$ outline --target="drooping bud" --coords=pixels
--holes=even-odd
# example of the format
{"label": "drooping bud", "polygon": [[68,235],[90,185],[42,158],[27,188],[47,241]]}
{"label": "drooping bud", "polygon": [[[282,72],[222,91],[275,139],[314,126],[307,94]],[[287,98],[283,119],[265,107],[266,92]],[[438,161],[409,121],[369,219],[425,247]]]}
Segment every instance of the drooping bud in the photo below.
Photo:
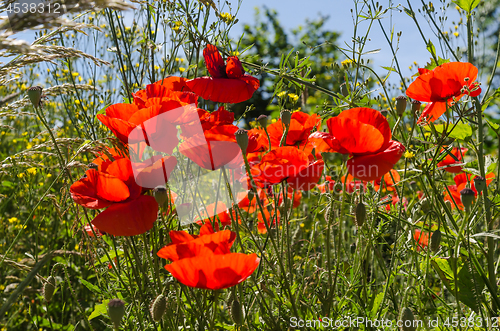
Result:
{"label": "drooping bud", "polygon": [[439,248],[441,239],[441,231],[438,229],[432,233],[430,240],[430,248],[433,252],[437,252]]}
{"label": "drooping bud", "polygon": [[288,125],[286,126],[290,125],[291,119],[291,114],[290,110],[282,110],[280,113],[280,117],[283,124]]}
{"label": "drooping bud", "polygon": [[236,140],[239,146],[242,151],[242,153],[246,154],[247,149],[249,142],[247,131],[242,129],[238,129],[235,133]]}
{"label": "drooping bud", "polygon": [[474,183],[475,187],[478,192],[482,192],[486,187],[486,181],[485,177],[480,176],[476,176],[475,178],[474,176]]}
{"label": "drooping bud", "polygon": [[346,84],[345,82],[340,85],[340,90],[343,96],[346,97],[350,94],[349,93],[347,86],[347,82]]}
{"label": "drooping bud", "polygon": [[400,330],[405,331],[416,331],[416,327],[414,325],[415,318],[411,309],[407,307],[404,307],[401,312],[400,318],[401,324]]}
{"label": "drooping bud", "polygon": [[396,97],[396,111],[399,117],[403,116],[404,113],[406,109],[407,104],[407,100],[406,97],[401,95],[401,96]]}
{"label": "drooping bud", "polygon": [[261,115],[257,118],[257,122],[259,123],[261,127],[266,128],[268,124],[268,118],[267,116],[262,114],[263,115]]}
{"label": "drooping bud", "polygon": [[35,108],[39,106],[42,96],[42,87],[38,86],[34,86],[29,88],[28,87],[27,94],[28,92],[28,96],[31,102]]}
{"label": "drooping bud", "polygon": [[153,320],[156,322],[160,321],[164,314],[166,309],[166,302],[167,304],[166,297],[162,294],[160,294],[155,300],[151,308],[151,313],[153,317]]}
{"label": "drooping bud", "polygon": [[44,284],[43,289],[43,295],[46,301],[49,302],[50,302],[52,298],[55,291],[56,285],[56,281],[54,277],[53,276],[49,276],[47,279],[47,282]]}
{"label": "drooping bud", "polygon": [[167,200],[168,199],[168,195],[166,187],[162,185],[158,185],[160,186],[156,186],[153,190],[153,195],[155,199],[159,206],[163,206]]}
{"label": "drooping bud", "polygon": [[113,323],[116,330],[117,329],[118,329],[120,325],[122,319],[125,314],[125,302],[119,299],[111,299],[108,303],[107,307],[108,315]]}
{"label": "drooping bud", "polygon": [[364,223],[366,219],[366,208],[364,204],[365,203],[359,202],[356,207],[355,218],[356,225],[359,227],[361,227]]}
{"label": "drooping bud", "polygon": [[248,197],[249,203],[251,203],[253,199],[254,199],[256,194],[254,190],[249,190],[248,193]]}
{"label": "drooping bud", "polygon": [[243,76],[244,74],[244,69],[238,57],[234,56],[230,56],[227,60],[226,69],[226,73],[229,79],[230,78],[239,78]]}
{"label": "drooping bud", "polygon": [[411,102],[412,112],[415,114],[417,114],[418,110],[419,112],[421,107],[421,102],[416,100],[414,100]]}
{"label": "drooping bud", "polygon": [[241,325],[243,321],[243,314],[241,305],[239,301],[235,298],[232,303],[231,306],[231,315],[233,322],[237,325]]}
{"label": "drooping bud", "polygon": [[464,189],[460,191],[461,199],[462,204],[467,208],[469,208],[472,204],[475,198],[475,194],[473,190],[469,188],[464,188]]}

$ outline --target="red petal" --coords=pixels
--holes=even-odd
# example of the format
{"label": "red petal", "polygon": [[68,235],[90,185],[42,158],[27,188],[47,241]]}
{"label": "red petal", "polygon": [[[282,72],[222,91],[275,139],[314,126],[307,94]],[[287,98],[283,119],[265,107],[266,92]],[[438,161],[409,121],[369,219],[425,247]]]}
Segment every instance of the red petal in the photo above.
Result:
{"label": "red petal", "polygon": [[165,267],[178,281],[185,285],[198,288],[215,290],[227,288],[234,286],[242,282],[254,272],[260,261],[256,254],[247,255],[240,253],[233,253],[221,255],[205,255],[179,260]]}
{"label": "red petal", "polygon": [[[238,144],[232,141],[206,141],[205,137],[195,136],[181,144],[179,149],[181,154],[189,158],[202,168],[210,170],[214,170],[230,163],[237,155],[241,153],[241,149],[239,148]],[[234,140],[234,133],[233,138]]]}
{"label": "red petal", "polygon": [[316,186],[317,183],[323,172],[324,166],[324,160],[318,160],[307,167],[294,176],[288,177],[287,182],[292,189],[308,191]]}
{"label": "red petal", "polygon": [[191,235],[185,231],[175,231],[173,230],[169,232],[169,235],[171,239],[173,244],[185,243],[186,242],[191,241],[197,238],[199,236],[193,235]]}
{"label": "red petal", "polygon": [[245,75],[238,79],[204,77],[196,78],[188,81],[187,84],[191,89],[195,93],[204,99],[222,103],[237,103],[245,101],[251,98],[253,94],[260,86],[258,79]]}
{"label": "red petal", "polygon": [[131,161],[125,158],[123,159],[117,160],[112,163],[107,167],[106,172],[111,175],[118,178],[124,182],[127,186],[130,192],[130,198],[134,199],[140,195],[142,188],[137,184],[135,179]]}
{"label": "red petal", "polygon": [[144,188],[154,188],[160,185],[164,185],[167,183],[171,173],[177,165],[177,159],[173,156],[169,156],[163,157],[160,155],[156,155],[143,162],[139,163],[132,163],[135,170],[135,180],[138,185]]}
{"label": "red petal", "polygon": [[152,196],[141,195],[136,199],[126,202],[113,204],[94,218],[92,222],[99,230],[117,236],[132,236],[141,234],[146,232],[152,228],[157,217],[158,209],[158,205]]}
{"label": "red petal", "polygon": [[396,141],[391,141],[386,149],[380,152],[361,156],[355,156],[347,161],[347,168],[350,174],[356,178],[366,181],[370,181],[378,179],[391,170],[393,167],[402,156],[405,150],[404,146],[400,143]]}
{"label": "red petal", "polygon": [[226,72],[228,78],[240,78],[244,73],[245,72],[243,67],[238,57],[234,56],[227,57]]}
{"label": "red petal", "polygon": [[155,84],[162,85],[168,89],[168,90],[175,91],[179,91],[190,92],[190,90],[187,86],[186,83],[187,79],[182,77],[174,76],[170,76],[162,80],[155,82]]}
{"label": "red petal", "polygon": [[440,116],[446,112],[446,101],[440,101],[436,102],[429,102],[420,116],[417,122],[418,125],[424,125],[429,122],[433,122],[439,118]]}
{"label": "red petal", "polygon": [[206,47],[203,51],[203,55],[205,60],[205,63],[210,75],[215,78],[219,78],[226,77],[226,73],[224,61],[218,50],[216,46],[209,44],[208,43]]}

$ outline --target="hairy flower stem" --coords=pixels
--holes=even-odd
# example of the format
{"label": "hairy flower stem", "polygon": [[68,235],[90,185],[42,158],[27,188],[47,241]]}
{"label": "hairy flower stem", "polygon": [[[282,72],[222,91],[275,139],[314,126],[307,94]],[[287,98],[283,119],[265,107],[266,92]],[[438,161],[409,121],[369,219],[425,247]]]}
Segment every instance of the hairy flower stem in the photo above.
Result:
{"label": "hairy flower stem", "polygon": [[[475,106],[478,126],[477,136],[478,140],[477,154],[480,174],[483,178],[486,176],[484,153],[484,135],[482,108],[478,97],[474,97],[473,102]],[[487,238],[488,256],[487,254],[488,276],[492,289],[492,294],[495,298],[497,295],[497,287],[494,262],[494,258],[495,244],[492,237],[488,236]],[[481,199],[483,203],[483,207],[485,211],[485,219],[487,231],[492,232],[493,228],[491,210],[489,204],[487,185],[484,185],[482,192],[483,198]],[[473,63],[473,41],[472,18],[470,12],[467,16],[467,25],[468,45],[467,54],[469,63]],[[494,299],[492,305],[493,316],[497,316],[498,308]]]}

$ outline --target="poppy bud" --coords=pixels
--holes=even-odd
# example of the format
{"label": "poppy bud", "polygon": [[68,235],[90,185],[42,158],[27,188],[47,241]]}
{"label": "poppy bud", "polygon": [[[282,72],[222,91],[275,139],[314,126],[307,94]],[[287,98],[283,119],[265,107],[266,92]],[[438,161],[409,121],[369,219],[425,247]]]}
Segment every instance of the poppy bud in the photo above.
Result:
{"label": "poppy bud", "polygon": [[347,87],[347,82],[346,84],[345,82],[340,85],[340,90],[343,96],[346,97],[350,94],[349,93]]}
{"label": "poppy bud", "polygon": [[446,199],[445,204],[448,210],[451,210],[452,206],[452,205],[451,201],[447,200]]}
{"label": "poppy bud", "polygon": [[38,86],[35,86],[28,88],[27,92],[28,94],[28,96],[34,107],[38,107],[40,104],[41,99],[42,95],[42,87]]}
{"label": "poppy bud", "polygon": [[164,314],[166,309],[166,297],[162,294],[160,294],[155,300],[153,304],[151,309],[151,313],[153,317],[153,320],[156,322],[160,321]]}
{"label": "poppy bud", "polygon": [[118,329],[120,325],[120,323],[122,319],[125,314],[125,302],[119,299],[111,299],[108,303],[107,307],[108,315],[113,323],[115,328]]}
{"label": "poppy bud", "polygon": [[255,197],[255,195],[256,195],[254,190],[249,190],[248,193],[248,199],[250,204]]}
{"label": "poppy bud", "polygon": [[414,325],[414,321],[415,321],[413,313],[411,309],[407,307],[406,307],[402,309],[400,317],[401,325],[400,330],[405,331],[416,331],[416,327]]}
{"label": "poppy bud", "polygon": [[430,241],[430,248],[433,252],[437,252],[439,248],[441,237],[441,232],[439,229],[432,233]]}
{"label": "poppy bud", "polygon": [[416,181],[412,181],[409,183],[412,190],[415,191],[419,188],[418,187]]}
{"label": "poppy bud", "polygon": [[55,291],[56,283],[56,281],[54,277],[53,276],[50,276],[47,278],[47,282],[44,284],[43,289],[43,295],[46,301],[49,302],[50,302],[52,298]]}
{"label": "poppy bud", "polygon": [[91,169],[98,170],[98,165],[94,163],[90,163],[88,164],[87,165],[88,169]]}
{"label": "poppy bud", "polygon": [[168,196],[167,190],[165,186],[162,185],[156,186],[153,191],[153,195],[155,199],[159,206],[163,206],[167,200]]}
{"label": "poppy bud", "polygon": [[421,210],[425,213],[429,211],[430,211],[431,208],[429,200],[426,198],[425,198],[421,200]]}
{"label": "poppy bud", "polygon": [[350,246],[350,250],[351,254],[354,254],[356,251],[356,244],[354,243],[353,242]]}
{"label": "poppy bud", "polygon": [[286,126],[290,125],[291,118],[291,114],[290,110],[282,110],[280,113],[280,117],[283,124],[288,125]]}
{"label": "poppy bud", "polygon": [[361,202],[359,202],[356,207],[355,218],[356,225],[359,227],[361,227],[364,223],[366,219],[366,209],[365,205]]}
{"label": "poppy bud", "polygon": [[473,190],[469,188],[464,188],[464,189],[460,191],[461,199],[462,204],[467,208],[469,208],[474,200],[475,196],[475,194]]}
{"label": "poppy bud", "polygon": [[243,321],[243,315],[242,308],[240,302],[236,299],[234,299],[231,306],[231,315],[233,322],[237,325],[241,325]]}
{"label": "poppy bud", "polygon": [[475,178],[474,176],[474,183],[475,187],[478,192],[482,192],[486,187],[486,180],[484,177],[480,176],[476,176]]}
{"label": "poppy bud", "polygon": [[406,97],[401,95],[401,96],[396,97],[396,111],[397,113],[400,117],[403,116],[404,112],[406,109],[407,104],[407,100]]}
{"label": "poppy bud", "polygon": [[419,111],[421,107],[421,102],[416,100],[414,100],[411,102],[412,106],[412,110],[414,114],[417,114],[418,110]]}
{"label": "poppy bud", "polygon": [[244,74],[244,69],[238,57],[233,56],[229,56],[227,60],[226,69],[226,73],[229,79],[230,78],[239,78],[243,76]]}
{"label": "poppy bud", "polygon": [[236,140],[238,144],[242,151],[242,153],[246,154],[247,149],[249,141],[248,135],[246,131],[242,129],[238,129],[235,133]]}
{"label": "poppy bud", "polygon": [[263,115],[261,115],[257,118],[257,122],[262,126],[260,127],[266,128],[268,123],[268,118],[267,116],[262,114]]}

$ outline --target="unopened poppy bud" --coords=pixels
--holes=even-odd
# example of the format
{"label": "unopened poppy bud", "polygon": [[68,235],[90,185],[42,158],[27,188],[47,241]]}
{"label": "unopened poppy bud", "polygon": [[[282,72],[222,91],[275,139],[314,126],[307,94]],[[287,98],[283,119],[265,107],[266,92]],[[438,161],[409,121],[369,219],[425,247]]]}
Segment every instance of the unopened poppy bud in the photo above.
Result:
{"label": "unopened poppy bud", "polygon": [[484,177],[480,176],[476,176],[475,178],[474,176],[474,183],[475,187],[478,192],[482,192],[486,187],[486,180]]}
{"label": "unopened poppy bud", "polygon": [[359,202],[356,207],[355,217],[356,225],[359,227],[361,227],[364,223],[366,219],[366,209],[365,205],[361,202]]}
{"label": "unopened poppy bud", "polygon": [[166,309],[166,297],[162,294],[160,294],[155,300],[151,308],[151,313],[153,317],[153,320],[156,322],[160,321],[164,314]]}
{"label": "unopened poppy bud", "polygon": [[351,254],[354,254],[356,251],[356,244],[354,243],[353,242],[350,246],[350,250]]}
{"label": "unopened poppy bud", "polygon": [[268,124],[268,117],[265,115],[261,115],[257,118],[257,122],[262,126],[260,127],[266,128]]}
{"label": "unopened poppy bud", "polygon": [[242,129],[238,129],[235,133],[236,140],[243,153],[247,154],[246,153],[246,151],[248,146],[249,140],[248,136],[247,131],[246,131]]}
{"label": "unopened poppy bud", "polygon": [[244,74],[244,69],[238,57],[233,56],[229,56],[227,60],[226,69],[226,73],[229,79],[230,78],[239,78],[243,76]]}
{"label": "unopened poppy bud", "polygon": [[429,200],[426,198],[425,198],[421,200],[421,210],[425,213],[429,211],[430,211],[431,207]]}
{"label": "unopened poppy bud", "polygon": [[343,96],[346,97],[350,94],[349,93],[347,87],[347,82],[346,84],[345,82],[340,85],[340,90]]}
{"label": "unopened poppy bud", "polygon": [[452,205],[451,201],[447,200],[446,199],[445,204],[448,210],[451,210],[452,206]]}
{"label": "unopened poppy bud", "polygon": [[430,248],[433,252],[437,252],[439,248],[441,239],[441,232],[439,229],[432,233],[430,241]]}
{"label": "unopened poppy bud", "polygon": [[119,299],[111,299],[108,303],[107,307],[108,315],[113,323],[116,330],[117,329],[118,329],[120,325],[122,319],[125,314],[125,302]]}
{"label": "unopened poppy bud", "polygon": [[240,302],[236,299],[234,299],[231,306],[231,315],[233,322],[237,325],[241,325],[243,321],[243,315],[242,308]]}
{"label": "unopened poppy bud", "polygon": [[256,195],[254,190],[249,190],[248,193],[248,199],[250,203],[251,203],[254,198],[255,198],[255,194]]}
{"label": "unopened poppy bud", "polygon": [[381,110],[380,113],[385,117],[387,117],[389,113],[387,110]]}
{"label": "unopened poppy bud", "polygon": [[43,289],[43,295],[46,301],[49,302],[50,302],[52,298],[55,291],[56,285],[56,281],[54,277],[53,276],[49,276],[47,279],[47,282],[44,284]]}
{"label": "unopened poppy bud", "polygon": [[160,186],[156,186],[153,190],[153,195],[155,199],[159,206],[163,206],[167,200],[168,199],[168,195],[166,187],[162,185],[158,185]]}
{"label": "unopened poppy bud", "polygon": [[290,126],[291,118],[291,114],[290,110],[282,110],[280,114],[280,116],[282,123],[288,126],[289,124]]}
{"label": "unopened poppy bud", "polygon": [[475,194],[473,190],[469,188],[464,188],[464,189],[460,191],[461,199],[463,205],[467,208],[469,208],[472,204],[475,198]]}
{"label": "unopened poppy bud", "polygon": [[401,312],[400,319],[401,323],[400,330],[405,331],[414,331],[417,329],[414,325],[415,318],[411,309],[407,307],[404,307]]}
{"label": "unopened poppy bud", "polygon": [[403,116],[404,113],[406,109],[407,104],[407,100],[406,97],[401,95],[401,96],[396,97],[396,111],[399,117]]}
{"label": "unopened poppy bud", "polygon": [[421,102],[416,100],[413,100],[411,103],[412,111],[415,115],[418,111],[420,111],[421,106]]}
{"label": "unopened poppy bud", "polygon": [[42,87],[38,86],[35,86],[28,88],[27,92],[28,94],[28,96],[34,107],[38,107],[40,104],[40,103],[42,96]]}

